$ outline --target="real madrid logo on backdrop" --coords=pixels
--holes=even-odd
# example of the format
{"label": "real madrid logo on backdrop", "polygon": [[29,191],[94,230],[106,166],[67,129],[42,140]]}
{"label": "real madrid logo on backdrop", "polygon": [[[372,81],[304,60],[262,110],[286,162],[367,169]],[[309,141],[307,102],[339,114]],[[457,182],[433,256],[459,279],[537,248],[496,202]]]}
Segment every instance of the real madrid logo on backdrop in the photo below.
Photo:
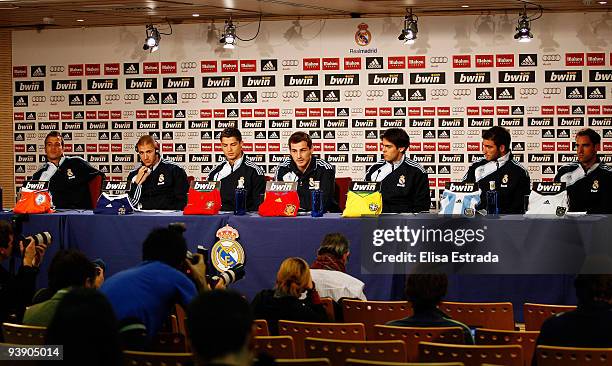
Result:
{"label": "real madrid logo on backdrop", "polygon": [[358,25],[358,30],[355,34],[355,39],[356,43],[360,46],[366,46],[370,44],[372,40],[372,35],[370,31],[368,29],[368,25],[364,23],[362,23]]}
{"label": "real madrid logo on backdrop", "polygon": [[245,255],[243,247],[236,240],[239,236],[238,231],[229,225],[226,225],[217,231],[216,235],[220,240],[214,244],[211,250],[211,261],[216,270],[220,272],[225,272],[239,264],[244,264],[245,260]]}

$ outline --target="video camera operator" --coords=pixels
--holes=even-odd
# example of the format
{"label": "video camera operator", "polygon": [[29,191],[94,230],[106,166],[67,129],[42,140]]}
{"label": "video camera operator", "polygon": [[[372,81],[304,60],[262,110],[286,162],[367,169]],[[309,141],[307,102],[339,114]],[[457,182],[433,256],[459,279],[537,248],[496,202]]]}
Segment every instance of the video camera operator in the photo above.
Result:
{"label": "video camera operator", "polygon": [[36,280],[39,271],[39,267],[46,251],[49,237],[47,232],[46,234],[48,239],[44,242],[36,242],[33,237],[25,238],[25,241],[19,240],[15,240],[15,235],[21,234],[14,231],[13,226],[8,221],[0,221],[0,263],[10,259],[11,262],[18,261],[19,267],[16,274],[13,272],[14,263],[9,264],[9,270],[0,264],[0,317],[0,323],[8,321],[11,314],[16,314],[16,319],[21,319],[26,306],[32,298],[35,292]]}

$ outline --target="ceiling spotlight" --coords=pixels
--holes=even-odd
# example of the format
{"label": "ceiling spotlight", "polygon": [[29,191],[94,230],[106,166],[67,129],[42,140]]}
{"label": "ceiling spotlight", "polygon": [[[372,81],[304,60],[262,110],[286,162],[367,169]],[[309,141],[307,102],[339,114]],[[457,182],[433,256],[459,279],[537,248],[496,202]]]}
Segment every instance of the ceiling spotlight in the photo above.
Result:
{"label": "ceiling spotlight", "polygon": [[527,14],[526,5],[520,15],[519,13],[519,18],[518,23],[516,29],[516,34],[514,35],[514,39],[521,43],[525,43],[530,42],[533,37],[530,28],[530,20]]}
{"label": "ceiling spotlight", "polygon": [[[518,22],[516,28],[515,27],[516,32],[514,36],[514,39],[521,43],[525,43],[529,42],[533,39],[533,35],[531,32],[531,22],[538,19],[542,17],[543,13],[543,7],[525,0],[518,0],[524,4],[523,9],[519,14]],[[529,16],[527,10],[527,4],[537,6],[538,15],[533,15]]]}
{"label": "ceiling spotlight", "polygon": [[151,24],[146,26],[146,38],[143,47],[144,50],[148,50],[152,53],[158,50],[161,37],[159,30]]}
{"label": "ceiling spotlight", "polygon": [[417,37],[418,29],[417,23],[418,21],[418,17],[412,13],[412,9],[407,9],[407,13],[404,20],[404,26],[401,33],[398,38],[399,40],[403,40],[405,44],[414,44]]}
{"label": "ceiling spotlight", "polygon": [[228,49],[233,49],[235,48],[236,36],[236,29],[232,22],[231,18],[225,22],[225,25],[224,32],[220,40],[220,43],[224,44],[223,48]]}

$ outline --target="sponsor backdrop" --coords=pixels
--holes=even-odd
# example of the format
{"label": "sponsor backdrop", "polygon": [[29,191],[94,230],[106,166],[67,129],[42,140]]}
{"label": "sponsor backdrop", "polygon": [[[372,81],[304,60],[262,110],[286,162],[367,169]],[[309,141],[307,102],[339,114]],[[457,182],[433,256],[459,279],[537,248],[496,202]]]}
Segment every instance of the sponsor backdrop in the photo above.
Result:
{"label": "sponsor backdrop", "polygon": [[[240,43],[234,51],[224,50],[218,42],[221,24],[174,25],[172,35],[162,35],[159,51],[151,54],[142,50],[144,27],[127,27],[13,32],[14,122],[15,180],[16,188],[45,161],[43,139],[50,129],[64,132],[66,154],[81,156],[105,172],[111,179],[121,180],[138,164],[133,144],[141,134],[154,134],[160,141],[163,156],[182,165],[188,174],[202,179],[222,157],[218,134],[225,126],[236,125],[243,131],[246,152],[270,174],[287,152],[286,141],[293,131],[302,130],[311,134],[318,154],[336,166],[337,175],[361,179],[369,166],[380,158],[379,133],[390,127],[404,127],[411,137],[410,155],[429,172],[433,208],[446,181],[460,179],[471,162],[481,157],[481,130],[496,125],[507,127],[512,133],[514,157],[529,170],[532,180],[551,180],[559,166],[574,161],[573,136],[578,129],[589,126],[603,134],[603,160],[612,160],[612,28],[607,14],[547,14],[533,24],[534,41],[526,45],[512,41],[515,19],[508,16],[420,17],[418,42],[410,47],[397,40],[403,19],[393,18],[310,21],[265,22],[256,41]],[[243,39],[255,32],[258,24],[243,24],[237,31]]]}

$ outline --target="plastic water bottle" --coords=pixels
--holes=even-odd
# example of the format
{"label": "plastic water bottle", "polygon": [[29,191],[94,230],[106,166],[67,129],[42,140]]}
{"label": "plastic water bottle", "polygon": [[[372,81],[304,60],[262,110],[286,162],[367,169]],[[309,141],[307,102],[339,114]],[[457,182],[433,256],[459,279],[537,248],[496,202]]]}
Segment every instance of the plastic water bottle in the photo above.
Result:
{"label": "plastic water bottle", "polygon": [[495,214],[495,215],[499,214],[498,196],[498,192],[496,191],[495,182],[496,181],[489,181],[489,189],[486,193],[487,207],[487,214]]}
{"label": "plastic water bottle", "polygon": [[247,191],[244,187],[244,179],[239,179],[237,188],[235,190],[235,204],[234,215],[246,215],[246,195]]}
{"label": "plastic water bottle", "polygon": [[319,182],[314,182],[314,189],[311,190],[311,217],[322,217],[324,214],[324,207],[322,197],[322,192],[319,188]]}

